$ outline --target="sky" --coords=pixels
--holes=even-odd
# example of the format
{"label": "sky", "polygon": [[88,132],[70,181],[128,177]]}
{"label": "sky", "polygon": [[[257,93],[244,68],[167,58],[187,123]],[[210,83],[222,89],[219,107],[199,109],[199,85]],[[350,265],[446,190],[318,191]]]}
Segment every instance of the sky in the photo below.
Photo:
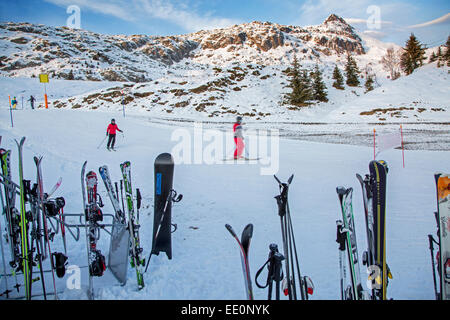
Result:
{"label": "sky", "polygon": [[[385,0],[361,0],[357,1],[345,0],[194,0],[0,0],[0,22],[26,22],[43,24],[53,26],[67,26],[77,21],[82,29],[104,34],[117,34],[178,35],[206,29],[220,28],[255,21],[268,21],[285,25],[295,25],[304,26],[321,24],[332,12],[345,19],[360,32],[387,42],[392,42],[403,45],[412,32],[430,48],[444,43],[450,34],[450,0],[425,0],[407,1]],[[73,19],[75,11],[67,11],[70,6],[79,8],[79,20]]]}

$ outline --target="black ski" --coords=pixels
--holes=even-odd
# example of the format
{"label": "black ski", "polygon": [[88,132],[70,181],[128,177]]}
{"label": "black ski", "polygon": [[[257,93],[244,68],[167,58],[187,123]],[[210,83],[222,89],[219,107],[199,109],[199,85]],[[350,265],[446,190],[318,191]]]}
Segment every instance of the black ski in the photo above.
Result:
{"label": "black ski", "polygon": [[245,284],[246,295],[248,300],[254,300],[252,285],[250,270],[249,263],[249,250],[251,239],[253,235],[253,224],[248,224],[244,229],[241,236],[241,239],[238,238],[235,232],[231,226],[227,224],[225,227],[236,240],[240,248],[241,260],[244,278]]}

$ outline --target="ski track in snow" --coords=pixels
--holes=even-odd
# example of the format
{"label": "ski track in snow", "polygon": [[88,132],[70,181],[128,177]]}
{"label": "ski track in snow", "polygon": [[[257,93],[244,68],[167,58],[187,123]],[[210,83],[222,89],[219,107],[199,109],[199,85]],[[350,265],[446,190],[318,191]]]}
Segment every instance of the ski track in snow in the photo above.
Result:
{"label": "ski track in snow", "polygon": [[[252,276],[267,259],[269,243],[276,243],[281,247],[280,223],[274,196],[278,194],[278,186],[272,176],[260,176],[259,165],[225,165],[177,165],[175,169],[174,188],[184,195],[184,200],[173,208],[173,222],[178,224],[178,231],[173,234],[173,260],[169,261],[164,255],[152,257],[149,270],[145,275],[145,288],[138,292],[135,271],[129,267],[127,284],[121,288],[108,270],[103,278],[94,278],[94,286],[98,299],[245,299],[244,284],[238,247],[223,225],[230,223],[239,235],[247,223],[253,223],[255,227],[249,257]],[[15,127],[11,129],[7,109],[0,112],[0,132],[3,148],[12,149],[13,180],[17,182],[17,149],[13,140],[23,136],[27,137],[24,149],[24,177],[35,181],[34,155],[43,155],[42,169],[45,189],[49,190],[60,176],[64,181],[55,196],[64,196],[66,200],[65,213],[80,213],[82,209],[80,170],[84,161],[88,160],[88,170],[97,170],[102,165],[108,165],[112,180],[117,182],[121,177],[119,163],[130,160],[133,188],[141,188],[143,203],[141,211],[141,242],[146,258],[151,247],[153,220],[153,163],[158,154],[171,151],[174,145],[170,138],[173,128],[149,122],[146,118],[132,117],[123,118],[120,113],[61,110],[24,110],[14,114]],[[339,299],[338,245],[336,241],[336,221],[340,215],[339,201],[335,190],[337,186],[353,187],[355,223],[360,258],[366,245],[361,188],[354,174],[368,174],[368,165],[373,156],[373,148],[281,139],[279,177],[285,181],[293,172],[295,176],[290,191],[290,206],[302,274],[311,276],[315,285],[315,293],[312,299]],[[401,150],[390,150],[381,154],[390,166],[387,188],[387,260],[394,278],[389,282],[388,295],[395,299],[434,299],[430,257],[427,235],[437,233],[433,213],[436,209],[434,172],[450,172],[449,151],[406,151],[406,169],[402,168]],[[112,117],[116,118],[119,126],[125,133],[124,137],[118,134],[117,152],[107,152],[105,146],[97,150],[98,145],[105,134],[107,125]],[[87,258],[84,229],[78,243],[68,237],[69,264],[85,266]],[[59,299],[86,299],[85,290],[88,282],[87,269],[82,269],[82,291],[66,289],[66,278],[57,280],[58,289],[63,291]],[[99,182],[99,191],[105,203],[103,213],[112,213],[112,207],[102,182]],[[109,236],[103,232],[98,246],[105,255],[109,252]],[[52,250],[63,252],[62,240],[59,235],[52,244]],[[254,286],[255,299],[266,299],[267,292]],[[47,274],[46,281],[48,291],[52,290],[51,276]],[[360,266],[364,287],[365,267]],[[39,286],[35,283],[33,293],[39,293]],[[14,279],[8,278],[10,287]],[[6,286],[2,279],[1,290]],[[49,268],[48,259],[44,264]]]}

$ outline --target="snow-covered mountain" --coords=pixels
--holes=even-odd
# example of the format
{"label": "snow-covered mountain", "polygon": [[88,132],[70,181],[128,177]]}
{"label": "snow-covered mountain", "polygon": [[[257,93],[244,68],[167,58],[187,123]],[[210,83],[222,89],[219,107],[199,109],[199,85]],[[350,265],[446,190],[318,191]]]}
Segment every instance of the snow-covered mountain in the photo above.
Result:
{"label": "snow-covered mountain", "polygon": [[182,62],[189,64],[225,65],[237,62],[248,64],[268,65],[289,64],[295,53],[301,60],[318,61],[329,56],[338,56],[347,52],[358,55],[366,53],[362,41],[353,28],[341,18],[332,14],[321,25],[308,27],[286,26],[268,22],[255,22],[209,31],[201,31],[186,35],[162,37],[141,35],[125,36],[115,36],[103,35],[83,30],[75,30],[64,27],[58,28],[26,23],[0,23],[1,34],[0,45],[2,52],[0,59],[0,74],[6,76],[35,76],[46,71],[53,78],[65,79],[145,82],[156,78],[170,66]]}
{"label": "snow-covered mountain", "polygon": [[[448,66],[438,69],[435,64],[427,66],[408,77],[392,82],[379,61],[389,48],[400,49],[396,44],[383,42],[363,34],[358,35],[353,27],[332,13],[321,25],[308,27],[286,26],[268,22],[255,22],[219,29],[177,36],[153,37],[140,35],[128,36],[116,36],[102,35],[82,30],[76,30],[23,23],[0,23],[0,44],[3,54],[0,58],[0,75],[5,76],[5,85],[10,88],[8,79],[22,77],[34,77],[43,72],[49,73],[52,79],[48,88],[52,108],[121,110],[124,104],[128,111],[142,112],[155,118],[178,120],[228,121],[238,115],[244,116],[248,122],[342,122],[385,122],[443,122],[448,109]],[[296,55],[303,68],[312,69],[317,63],[323,73],[328,92],[329,102],[301,108],[281,104],[288,85],[287,70]],[[335,64],[344,69],[347,51],[355,57],[361,71],[362,83],[367,72],[375,76],[376,90],[366,95],[364,86],[339,90],[332,87],[332,74]],[[80,92],[67,95],[55,91],[59,86],[53,83],[58,79],[90,80],[103,85],[85,86]],[[19,93],[12,88],[3,99],[16,95],[26,96],[36,91],[28,86]],[[43,106],[42,99],[38,97],[39,106]]]}

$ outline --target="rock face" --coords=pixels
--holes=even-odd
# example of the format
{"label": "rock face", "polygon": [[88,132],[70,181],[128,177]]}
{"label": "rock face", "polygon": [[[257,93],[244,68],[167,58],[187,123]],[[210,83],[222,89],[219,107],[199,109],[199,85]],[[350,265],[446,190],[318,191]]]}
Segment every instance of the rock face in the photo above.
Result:
{"label": "rock face", "polygon": [[163,72],[169,67],[180,62],[197,64],[224,65],[236,62],[270,65],[289,64],[294,55],[302,55],[302,59],[316,59],[322,56],[340,55],[348,52],[352,54],[360,55],[365,53],[361,40],[352,27],[341,18],[331,14],[321,25],[308,27],[286,26],[268,22],[255,22],[232,26],[228,28],[204,31],[178,36],[157,37],[141,35],[123,36],[102,35],[83,30],[74,30],[64,27],[57,28],[25,23],[0,23],[0,46],[7,54],[0,57],[0,76],[15,76],[36,77],[39,73],[46,72],[53,78],[67,79],[69,74],[74,80],[104,80],[140,82],[150,81],[156,74]]}

